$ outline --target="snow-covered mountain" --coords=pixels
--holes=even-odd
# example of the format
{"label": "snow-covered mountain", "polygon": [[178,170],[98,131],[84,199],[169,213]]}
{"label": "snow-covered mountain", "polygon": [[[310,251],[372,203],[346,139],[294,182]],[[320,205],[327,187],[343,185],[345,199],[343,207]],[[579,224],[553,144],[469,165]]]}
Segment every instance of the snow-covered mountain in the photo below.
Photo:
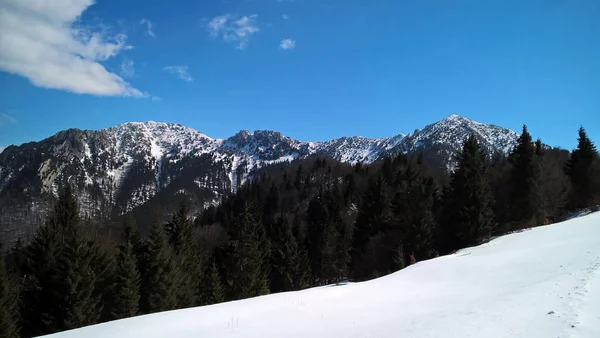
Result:
{"label": "snow-covered mountain", "polygon": [[241,337],[248,338],[281,337],[297,338],[312,337],[440,337],[452,338],[477,337],[545,337],[566,337],[597,338],[600,334],[600,212],[587,216],[500,237],[479,246],[465,249],[453,254],[419,262],[395,273],[366,282],[318,287],[295,292],[287,292],[207,306],[151,314],[85,327],[48,336],[55,338],[126,338],[143,337],[150,338]]}
{"label": "snow-covered mountain", "polygon": [[506,155],[514,145],[518,136],[514,131],[499,127],[480,123],[455,115],[451,116],[408,135],[401,134],[386,138],[345,137],[324,142],[306,142],[293,139],[274,131],[242,131],[227,139],[214,139],[193,129],[177,124],[154,122],[128,123],[96,131],[72,129],[62,131],[44,140],[6,148],[0,155],[0,197],[26,201],[43,195],[56,193],[58,186],[67,181],[77,188],[84,211],[103,213],[124,213],[144,203],[166,188],[181,192],[195,190],[195,195],[202,196],[203,203],[212,203],[244,182],[252,171],[265,165],[303,158],[313,155],[324,155],[340,161],[354,164],[358,162],[370,163],[384,157],[405,153],[423,152],[443,166],[452,169],[453,157],[466,136],[474,133],[488,153]]}

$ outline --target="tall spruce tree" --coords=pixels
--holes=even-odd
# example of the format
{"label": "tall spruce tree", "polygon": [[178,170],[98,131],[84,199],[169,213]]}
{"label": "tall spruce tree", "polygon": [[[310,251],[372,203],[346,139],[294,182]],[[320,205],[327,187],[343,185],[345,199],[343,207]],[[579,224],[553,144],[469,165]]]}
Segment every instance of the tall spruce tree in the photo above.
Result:
{"label": "tall spruce tree", "polygon": [[17,324],[18,318],[16,309],[17,301],[16,303],[17,298],[13,288],[11,286],[8,274],[5,267],[5,258],[0,254],[0,338],[14,338],[19,337],[19,330]]}
{"label": "tall spruce tree", "polygon": [[271,240],[271,275],[270,279],[272,292],[290,291],[300,289],[306,285],[308,275],[306,269],[306,264],[303,264],[303,259],[307,259],[303,255],[294,236],[291,225],[283,216],[279,216],[274,225],[275,233]]}
{"label": "tall spruce tree", "polygon": [[216,261],[213,260],[212,264],[210,266],[209,271],[205,274],[206,278],[205,284],[205,288],[203,288],[203,294],[202,305],[208,305],[220,303],[225,301],[224,289],[223,284],[221,279],[221,275]]}
{"label": "tall spruce tree", "polygon": [[[398,172],[395,185],[396,192],[392,202],[393,218],[393,228],[398,229],[401,239],[401,243],[406,257],[414,256],[418,260],[429,259],[433,251],[433,233],[435,225],[435,220],[433,211],[435,188],[433,180],[429,177],[426,177],[415,170],[412,164],[408,164],[406,168]],[[386,272],[391,271],[395,250],[401,244],[396,241],[387,245],[387,250],[389,251],[388,266],[388,271],[381,271]]]}
{"label": "tall spruce tree", "polygon": [[477,244],[480,239],[489,237],[494,227],[493,199],[487,178],[488,165],[486,155],[480,147],[476,138],[472,134],[463,143],[461,152],[457,155],[458,165],[452,176],[450,188],[445,197],[443,227],[442,231],[443,251],[447,252],[461,248]]}
{"label": "tall spruce tree", "polygon": [[140,294],[140,275],[138,270],[136,253],[134,253],[135,227],[131,218],[126,221],[122,236],[122,242],[119,248],[119,252],[117,262],[117,266],[115,274],[115,283],[113,293],[113,299],[110,312],[112,319],[118,319],[130,317],[137,315],[139,310]]}
{"label": "tall spruce tree", "polygon": [[183,308],[197,305],[198,301],[196,295],[198,286],[198,281],[202,281],[202,270],[194,241],[193,223],[188,215],[188,209],[186,203],[181,203],[178,210],[172,217],[171,221],[167,224],[166,228],[170,243],[173,249],[174,257],[174,273],[176,278],[177,290],[177,307]]}
{"label": "tall spruce tree", "polygon": [[570,203],[572,208],[583,208],[591,206],[595,203],[599,192],[600,184],[598,166],[598,153],[595,146],[588,136],[582,126],[579,130],[578,147],[572,151],[571,155],[565,167],[565,172],[571,181],[572,189]]}
{"label": "tall spruce tree", "polygon": [[374,251],[367,248],[376,248],[380,246],[372,243],[374,235],[382,235],[389,231],[392,218],[391,205],[391,194],[388,187],[388,183],[382,174],[378,173],[371,178],[366,191],[363,195],[359,204],[358,213],[355,223],[351,254],[352,264],[352,276],[354,279],[361,280],[373,277],[376,270],[376,265],[373,261],[378,259],[374,255]]}
{"label": "tall spruce tree", "polygon": [[232,280],[230,281],[232,288],[232,294],[234,299],[241,299],[264,295],[269,293],[269,263],[270,245],[261,218],[260,212],[256,205],[251,203],[246,205],[237,220],[237,229],[234,258],[235,262],[234,266],[230,268],[232,271]]}
{"label": "tall spruce tree", "polygon": [[86,241],[81,230],[77,204],[68,184],[59,195],[59,199],[43,227],[39,229],[38,233],[28,248],[24,283],[22,317],[24,323],[23,336],[46,334],[93,324],[98,321],[101,308],[99,293],[96,289],[96,277],[98,270],[93,266],[98,260],[98,247],[92,242]]}
{"label": "tall spruce tree", "polygon": [[142,312],[149,313],[171,310],[177,308],[177,297],[175,269],[164,228],[157,221],[152,226],[148,244],[148,255],[146,263],[146,270],[143,276],[141,293],[142,299]]}
{"label": "tall spruce tree", "polygon": [[523,130],[521,136],[519,137],[517,147],[514,149],[509,158],[512,164],[510,188],[511,188],[511,201],[510,212],[512,221],[519,227],[535,225],[537,215],[541,206],[541,200],[542,188],[540,180],[541,178],[541,172],[538,164],[539,158],[534,144],[526,126],[523,126]]}

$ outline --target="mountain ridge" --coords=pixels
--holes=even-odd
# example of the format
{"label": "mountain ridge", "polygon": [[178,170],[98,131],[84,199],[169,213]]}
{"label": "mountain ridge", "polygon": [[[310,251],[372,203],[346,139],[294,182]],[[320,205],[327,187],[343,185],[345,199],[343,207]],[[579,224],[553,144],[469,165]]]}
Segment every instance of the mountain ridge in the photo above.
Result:
{"label": "mountain ridge", "polygon": [[451,116],[416,130],[411,134],[399,134],[385,138],[343,137],[321,142],[300,141],[271,130],[241,131],[226,139],[213,138],[203,133],[180,124],[150,121],[146,122],[130,122],[98,130],[84,130],[73,128],[61,131],[41,141],[25,143],[19,146],[8,146],[0,155],[0,208],[3,203],[22,204],[57,194],[58,188],[68,182],[74,187],[79,196],[82,209],[90,214],[123,214],[143,204],[166,188],[177,186],[176,192],[195,195],[201,205],[215,204],[224,195],[236,190],[256,170],[268,165],[316,156],[326,156],[338,161],[353,164],[358,162],[369,163],[400,154],[423,153],[428,160],[448,170],[453,170],[455,156],[465,138],[471,133],[475,135],[484,150],[491,156],[506,156],[516,143],[518,133],[498,126],[480,123],[457,115]]}

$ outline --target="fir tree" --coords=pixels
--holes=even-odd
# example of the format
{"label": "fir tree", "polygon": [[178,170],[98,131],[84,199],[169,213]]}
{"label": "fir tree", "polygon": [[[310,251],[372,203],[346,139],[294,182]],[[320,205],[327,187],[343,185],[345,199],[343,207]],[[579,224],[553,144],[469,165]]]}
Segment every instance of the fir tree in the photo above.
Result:
{"label": "fir tree", "polygon": [[[417,260],[421,260],[430,258],[433,248],[433,231],[435,224],[433,212],[434,195],[435,191],[433,180],[429,177],[425,177],[414,170],[413,166],[410,163],[406,168],[398,173],[396,180],[396,193],[392,203],[392,208],[394,216],[394,228],[398,229],[402,240],[403,248],[407,256],[414,255]],[[400,243],[393,243],[386,248],[389,250],[389,260],[392,262],[394,250]]]}
{"label": "fir tree", "polygon": [[600,182],[598,178],[600,174],[597,169],[598,167],[598,153],[594,144],[588,137],[582,126],[579,130],[578,147],[572,152],[565,168],[565,172],[571,181],[572,188],[571,201],[570,203],[572,208],[584,208],[593,205],[596,196],[600,187],[598,183]]}
{"label": "fir tree", "polygon": [[205,295],[206,295],[202,305],[216,304],[225,301],[223,283],[222,285],[221,277],[217,263],[213,261],[207,274],[208,279],[206,283]]}
{"label": "fir tree", "polygon": [[119,248],[119,253],[117,261],[117,268],[115,274],[115,283],[113,293],[113,299],[111,309],[111,315],[112,319],[118,319],[130,317],[137,315],[139,310],[140,294],[140,275],[138,269],[136,256],[134,251],[135,229],[133,224],[133,220],[129,219],[126,223],[123,232],[122,239],[122,243]]}
{"label": "fir tree", "polygon": [[299,246],[296,238],[294,235],[292,227],[284,217],[280,216],[275,224],[278,233],[273,237],[272,250],[272,262],[271,289],[273,292],[298,290],[306,286],[308,282],[309,274],[309,270],[307,258],[305,254]]}
{"label": "fir tree", "polygon": [[367,255],[367,248],[370,241],[371,237],[379,233],[384,233],[389,230],[392,217],[390,193],[388,189],[388,184],[382,174],[378,174],[370,179],[367,190],[362,196],[354,228],[354,235],[352,245],[352,274],[355,279],[363,279],[372,277],[376,267],[372,264],[367,263],[367,257],[372,255]]}
{"label": "fir tree", "polygon": [[442,237],[445,243],[442,250],[446,252],[477,244],[479,240],[490,236],[494,226],[494,215],[492,209],[493,201],[487,177],[488,166],[485,153],[479,146],[476,137],[472,135],[463,142],[462,151],[457,155],[458,165],[453,174],[449,190],[446,195],[444,225],[442,232]]}
{"label": "fir tree", "polygon": [[541,179],[541,174],[538,162],[539,161],[534,144],[526,126],[524,125],[522,133],[518,140],[518,144],[510,156],[510,162],[512,163],[511,178],[511,204],[510,208],[512,220],[521,226],[530,226],[535,221],[535,217],[539,212],[542,190],[540,179]]}
{"label": "fir tree", "polygon": [[176,298],[177,296],[176,289],[174,265],[164,229],[157,221],[152,226],[148,244],[147,270],[144,274],[143,284],[141,295],[142,297],[143,313],[150,313],[170,310],[177,308]]}
{"label": "fir tree", "polygon": [[255,205],[246,205],[243,210],[237,221],[238,231],[235,254],[235,258],[236,262],[233,268],[233,280],[231,281],[233,290],[233,297],[236,299],[241,299],[253,297],[269,293],[269,255],[270,247],[264,227],[261,221],[260,214]]}
{"label": "fir tree", "polygon": [[100,310],[99,292],[96,288],[96,276],[99,271],[94,266],[99,256],[97,247],[92,243],[85,240],[80,227],[77,204],[69,186],[60,193],[59,198],[44,227],[40,228],[36,237],[28,248],[25,272],[27,277],[24,281],[23,305],[24,336],[46,334],[93,324],[98,321]]}
{"label": "fir tree", "polygon": [[11,287],[8,274],[5,268],[4,256],[0,255],[0,338],[15,338],[19,336],[19,332],[17,324],[16,303],[16,296]]}
{"label": "fir tree", "polygon": [[166,228],[170,243],[173,249],[174,257],[174,276],[176,277],[177,303],[178,307],[183,308],[197,305],[196,297],[197,285],[197,281],[202,280],[200,263],[197,255],[197,251],[194,244],[193,223],[188,216],[188,209],[185,203],[181,203],[178,210],[172,217]]}

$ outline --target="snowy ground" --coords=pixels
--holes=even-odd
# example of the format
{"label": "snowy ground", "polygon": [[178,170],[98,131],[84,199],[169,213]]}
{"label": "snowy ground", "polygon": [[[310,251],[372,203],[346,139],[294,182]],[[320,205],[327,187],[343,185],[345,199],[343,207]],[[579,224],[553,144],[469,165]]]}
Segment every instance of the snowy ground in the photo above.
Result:
{"label": "snowy ground", "polygon": [[481,246],[462,250],[456,254],[418,263],[397,273],[368,282],[316,288],[303,291],[278,294],[211,306],[162,313],[121,320],[62,333],[54,336],[63,338],[80,337],[145,337],[149,338],[244,337],[474,337],[600,337],[600,212],[583,217],[498,238]]}

